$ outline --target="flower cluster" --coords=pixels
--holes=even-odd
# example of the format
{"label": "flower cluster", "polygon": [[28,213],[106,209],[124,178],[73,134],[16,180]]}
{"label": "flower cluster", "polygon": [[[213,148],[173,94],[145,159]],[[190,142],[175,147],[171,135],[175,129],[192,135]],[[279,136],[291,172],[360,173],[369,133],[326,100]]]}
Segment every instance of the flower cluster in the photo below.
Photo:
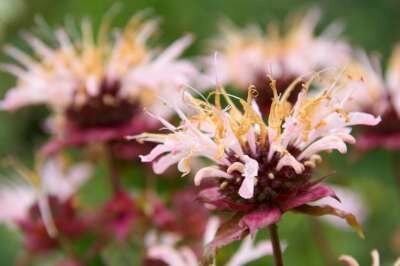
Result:
{"label": "flower cluster", "polygon": [[[59,266],[107,264],[121,264],[107,261],[108,253],[124,252],[125,247],[134,247],[135,264],[150,266],[190,266],[209,265],[221,261],[228,266],[242,266],[268,255],[274,255],[276,265],[283,265],[282,250],[287,246],[279,241],[277,225],[288,211],[329,218],[338,227],[349,224],[363,237],[363,232],[358,222],[364,220],[368,211],[360,198],[351,190],[323,183],[327,175],[319,177],[323,153],[334,151],[345,154],[349,144],[357,143],[351,128],[359,127],[361,134],[359,147],[369,148],[381,145],[392,148],[399,147],[397,122],[400,114],[400,96],[397,91],[399,81],[400,50],[396,50],[390,62],[385,81],[374,61],[363,55],[356,57],[350,45],[339,38],[337,25],[333,25],[319,35],[314,33],[320,15],[318,10],[312,10],[303,17],[294,20],[287,32],[281,33],[276,24],[270,24],[266,33],[253,26],[241,30],[231,25],[225,26],[219,36],[209,43],[218,54],[196,62],[180,57],[193,40],[190,34],[180,38],[164,49],[153,44],[152,40],[159,25],[157,19],[148,19],[144,12],[133,16],[123,29],[111,29],[111,13],[105,17],[97,32],[86,19],[76,35],[62,27],[52,34],[53,41],[46,41],[38,36],[25,33],[24,38],[33,51],[29,53],[8,45],[5,52],[16,61],[1,65],[2,69],[16,77],[16,84],[6,94],[0,104],[0,109],[11,112],[30,105],[46,105],[52,112],[46,124],[51,136],[36,155],[38,159],[32,170],[11,159],[11,164],[25,181],[1,181],[0,198],[3,204],[0,214],[0,222],[20,231],[23,235],[24,247],[21,265],[27,265],[48,254],[56,254],[54,263]],[[243,240],[235,253],[221,259],[216,257],[216,250],[236,240]],[[188,186],[187,181],[167,178],[179,172],[193,177],[195,186]],[[208,78],[217,80],[217,88],[205,97],[201,90],[211,87]],[[271,239],[266,241],[257,231],[268,227]],[[145,163],[151,163],[153,171],[138,166],[138,158]],[[350,265],[358,265],[354,259],[345,256],[340,259]],[[96,192],[96,203],[86,199]],[[103,174],[109,184],[105,185],[99,180]],[[226,92],[224,85],[233,85],[232,91]],[[100,182],[108,192],[97,189]],[[70,153],[70,146],[82,152]],[[236,95],[242,95],[247,88],[247,99]],[[176,164],[178,171],[167,171]],[[65,163],[67,157],[77,164]],[[374,264],[379,263],[374,252]]]}

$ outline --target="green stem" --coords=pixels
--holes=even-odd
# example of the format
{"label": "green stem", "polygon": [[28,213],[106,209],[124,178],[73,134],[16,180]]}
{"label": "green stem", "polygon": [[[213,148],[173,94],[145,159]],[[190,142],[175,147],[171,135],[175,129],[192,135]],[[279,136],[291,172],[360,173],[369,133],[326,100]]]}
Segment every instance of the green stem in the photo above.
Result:
{"label": "green stem", "polygon": [[277,226],[276,224],[271,224],[269,227],[269,231],[273,249],[273,253],[275,262],[275,266],[283,266],[283,260],[280,242],[278,233]]}
{"label": "green stem", "polygon": [[393,152],[392,153],[392,164],[393,174],[395,178],[395,181],[397,185],[398,194],[400,194],[400,158],[399,154],[395,151]]}
{"label": "green stem", "polygon": [[116,194],[121,191],[121,188],[120,175],[118,163],[116,159],[113,155],[111,150],[110,148],[106,151],[108,152],[107,156],[109,167],[109,176],[111,183],[113,193]]}

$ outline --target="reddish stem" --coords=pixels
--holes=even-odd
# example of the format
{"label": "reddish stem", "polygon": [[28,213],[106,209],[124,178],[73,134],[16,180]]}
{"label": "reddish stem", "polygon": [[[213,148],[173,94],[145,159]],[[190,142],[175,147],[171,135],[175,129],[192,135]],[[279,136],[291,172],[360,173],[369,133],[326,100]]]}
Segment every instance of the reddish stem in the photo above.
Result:
{"label": "reddish stem", "polygon": [[280,242],[278,233],[277,226],[276,224],[271,224],[269,227],[269,231],[273,249],[273,253],[275,262],[275,266],[283,266],[283,260]]}

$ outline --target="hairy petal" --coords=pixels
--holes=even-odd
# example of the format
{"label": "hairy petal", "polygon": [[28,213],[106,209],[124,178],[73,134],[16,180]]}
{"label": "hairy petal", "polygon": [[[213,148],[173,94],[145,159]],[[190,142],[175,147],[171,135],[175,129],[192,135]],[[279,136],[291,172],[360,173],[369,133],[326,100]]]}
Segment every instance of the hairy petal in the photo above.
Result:
{"label": "hairy petal", "polygon": [[305,159],[310,157],[312,155],[322,151],[335,149],[339,151],[340,153],[344,153],[348,150],[347,149],[346,145],[342,139],[337,136],[333,135],[329,135],[329,136],[324,137],[313,143],[306,148],[297,158],[299,160]]}
{"label": "hairy petal", "polygon": [[226,172],[221,170],[216,167],[212,166],[209,167],[205,167],[199,170],[196,174],[194,178],[194,182],[196,186],[200,185],[201,181],[205,178],[212,178],[217,177],[226,178],[228,179],[232,177],[227,173]]}
{"label": "hairy petal", "polygon": [[174,154],[170,153],[168,154],[163,156],[153,163],[153,169],[156,174],[161,174],[165,171],[171,166],[177,163],[181,160],[183,156],[182,153],[180,153]]}
{"label": "hairy petal", "polygon": [[376,117],[370,114],[361,112],[353,112],[349,114],[349,118],[350,122],[347,124],[348,126],[353,125],[361,125],[374,126],[380,123],[381,119],[380,117]]}
{"label": "hairy petal", "polygon": [[304,170],[304,165],[297,161],[292,155],[288,154],[286,154],[280,159],[276,167],[278,171],[282,169],[285,166],[289,166],[293,168],[297,174],[301,174]]}
{"label": "hairy petal", "polygon": [[145,155],[143,155],[139,156],[142,162],[151,162],[157,158],[159,156],[164,153],[169,152],[170,148],[163,144],[160,144],[153,148],[149,154]]}
{"label": "hairy petal", "polygon": [[258,173],[259,166],[257,161],[253,159],[246,155],[242,155],[241,158],[244,162],[244,167],[242,175],[244,179],[239,189],[239,195],[245,199],[249,199],[253,197],[254,192],[254,188],[256,181],[256,177]]}

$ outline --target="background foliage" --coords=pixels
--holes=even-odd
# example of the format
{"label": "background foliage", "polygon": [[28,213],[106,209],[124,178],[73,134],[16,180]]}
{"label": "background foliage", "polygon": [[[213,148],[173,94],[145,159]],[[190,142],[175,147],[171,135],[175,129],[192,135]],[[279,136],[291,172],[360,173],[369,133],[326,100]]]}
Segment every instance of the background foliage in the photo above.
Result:
{"label": "background foliage", "polygon": [[[217,22],[226,16],[238,24],[257,23],[264,25],[270,21],[282,21],[288,14],[315,6],[320,7],[323,11],[321,27],[333,21],[339,21],[345,25],[344,36],[353,45],[362,47],[369,52],[379,52],[385,61],[396,42],[400,40],[400,0],[354,0],[344,1],[276,0],[205,0],[199,1],[177,0],[120,0],[122,7],[115,21],[115,25],[123,25],[135,11],[148,9],[162,18],[160,39],[162,43],[167,43],[179,37],[182,33],[191,32],[196,36],[196,44],[189,50],[188,55],[198,54],[204,45],[204,40],[217,32]],[[327,163],[321,174],[336,170],[336,175],[330,178],[331,182],[347,185],[362,195],[369,207],[369,215],[364,227],[367,239],[361,240],[352,230],[342,231],[322,222],[320,229],[307,217],[290,214],[285,216],[280,226],[281,238],[290,243],[284,255],[287,265],[325,265],[320,253],[325,243],[329,243],[332,254],[335,258],[344,253],[352,254],[360,260],[361,265],[370,265],[369,251],[374,248],[379,249],[385,265],[389,265],[400,253],[400,195],[392,169],[393,154],[385,151],[376,151],[366,155],[362,155],[353,150],[346,158],[333,154],[328,157]],[[106,11],[115,4],[113,0],[66,0],[62,1],[46,0],[0,0],[0,27],[2,44],[9,43],[22,47],[26,46],[19,37],[20,31],[33,29],[35,19],[39,14],[52,27],[63,24],[64,20],[69,16],[77,21],[88,16],[97,26]],[[14,114],[0,113],[0,154],[2,158],[10,154],[29,162],[34,152],[47,137],[42,129],[42,123],[48,111],[42,108],[27,108]],[[0,265],[11,265],[19,252],[20,238],[10,230],[0,225]],[[84,200],[95,203],[100,201],[105,197],[106,191],[104,181],[94,178],[91,184],[83,189]],[[140,171],[133,166],[126,174],[126,183],[132,186],[143,183]],[[0,74],[0,94],[13,84],[13,80],[5,74]],[[272,265],[272,258],[268,258],[254,265]],[[316,233],[319,229],[325,232],[324,240]],[[161,190],[169,185],[168,181],[160,184]],[[97,171],[99,175],[106,168],[99,166]],[[8,61],[2,55],[0,62]],[[4,176],[8,173],[0,169]],[[228,248],[222,252],[230,252]]]}

